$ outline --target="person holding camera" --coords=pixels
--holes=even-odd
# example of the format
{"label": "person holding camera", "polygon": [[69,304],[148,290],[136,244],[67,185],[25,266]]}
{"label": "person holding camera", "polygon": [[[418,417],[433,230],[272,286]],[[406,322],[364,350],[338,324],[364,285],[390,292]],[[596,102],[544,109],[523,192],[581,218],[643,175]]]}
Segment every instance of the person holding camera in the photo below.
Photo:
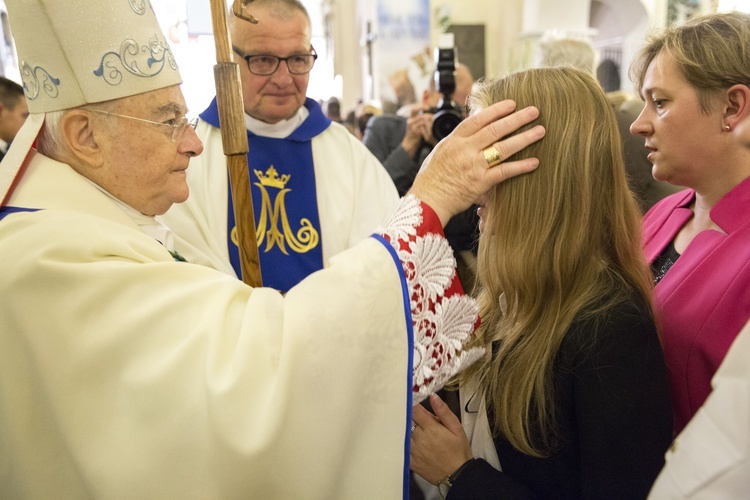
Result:
{"label": "person holding camera", "polygon": [[[367,125],[363,139],[365,145],[385,167],[393,180],[400,195],[404,195],[411,186],[422,162],[438,141],[432,133],[432,127],[439,102],[443,96],[437,87],[435,80],[431,78],[429,88],[423,92],[421,104],[402,107],[397,115],[382,115],[371,118]],[[472,72],[465,65],[457,64],[455,70],[455,90],[449,97],[462,108],[474,82]]]}
{"label": "person holding camera", "polygon": [[[369,120],[363,138],[363,143],[383,165],[395,184],[399,194],[403,196],[410,188],[424,160],[438,142],[432,130],[441,100],[445,97],[438,89],[434,79],[430,79],[430,88],[424,91],[421,104],[410,106],[408,118],[399,114],[375,116]],[[476,230],[478,221],[474,206],[451,219],[445,229],[446,236],[457,258],[462,283],[469,292],[473,286],[473,261],[476,254]],[[455,91],[448,95],[461,111],[461,116],[465,114],[465,102],[474,82],[473,75],[467,66],[459,63],[455,67]]]}

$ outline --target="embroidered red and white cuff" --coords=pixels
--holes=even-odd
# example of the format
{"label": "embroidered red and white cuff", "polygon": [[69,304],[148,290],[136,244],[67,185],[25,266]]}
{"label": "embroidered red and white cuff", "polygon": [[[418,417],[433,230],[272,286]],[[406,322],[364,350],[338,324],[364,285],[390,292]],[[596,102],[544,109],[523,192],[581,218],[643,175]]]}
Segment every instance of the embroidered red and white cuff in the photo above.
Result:
{"label": "embroidered red and white cuff", "polygon": [[430,207],[412,195],[407,195],[400,202],[393,217],[378,231],[395,249],[403,267],[408,289],[414,333],[413,391],[413,403],[417,404],[442,387],[455,374],[481,357],[485,349],[477,348],[463,349],[478,325],[478,306],[475,300],[465,295],[456,272],[456,263],[452,250],[445,237],[438,217]]}

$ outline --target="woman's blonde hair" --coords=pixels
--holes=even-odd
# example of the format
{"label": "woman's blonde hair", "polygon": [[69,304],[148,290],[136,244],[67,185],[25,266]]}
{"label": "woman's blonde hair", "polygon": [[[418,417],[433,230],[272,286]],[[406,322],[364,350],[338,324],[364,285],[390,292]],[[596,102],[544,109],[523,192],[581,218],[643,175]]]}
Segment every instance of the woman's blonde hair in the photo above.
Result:
{"label": "woman's blonde hair", "polygon": [[491,192],[486,203],[487,213],[480,239],[478,259],[479,299],[482,324],[478,333],[479,342],[494,349],[494,354],[467,371],[462,379],[478,377],[494,412],[493,432],[502,434],[517,450],[532,456],[546,456],[557,446],[553,377],[553,365],[562,342],[573,321],[588,317],[638,295],[650,300],[651,276],[642,254],[640,243],[640,212],[627,184],[621,150],[621,140],[611,106],[598,82],[589,74],[573,68],[539,68],[514,74],[505,78],[476,84],[468,100],[472,109],[480,109],[504,99],[514,99],[519,109],[533,104],[541,111],[537,123],[546,126],[546,137],[511,158],[537,157],[541,163],[536,171],[504,182]]}
{"label": "woman's blonde hair", "polygon": [[642,95],[646,71],[653,60],[661,53],[669,54],[687,81],[696,89],[701,107],[704,113],[710,112],[712,101],[725,90],[736,84],[750,85],[750,14],[738,12],[726,12],[702,15],[691,19],[682,25],[665,29],[649,37],[644,46],[639,52],[630,67],[630,78],[634,82],[636,91]]}

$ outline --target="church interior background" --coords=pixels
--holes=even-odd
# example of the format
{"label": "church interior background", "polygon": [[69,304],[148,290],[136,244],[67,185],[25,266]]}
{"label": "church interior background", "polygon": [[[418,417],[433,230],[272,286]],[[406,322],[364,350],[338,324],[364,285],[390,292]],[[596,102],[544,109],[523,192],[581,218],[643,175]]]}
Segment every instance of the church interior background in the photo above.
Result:
{"label": "church interior background", "polygon": [[[445,33],[452,33],[460,63],[468,65],[475,77],[496,77],[529,66],[535,45],[543,36],[573,36],[591,40],[601,62],[607,61],[611,69],[605,90],[633,90],[627,74],[629,63],[650,29],[681,22],[701,12],[735,10],[750,12],[750,0],[566,0],[476,0],[469,2],[462,0],[302,0],[310,14],[313,26],[312,43],[319,56],[311,75],[308,96],[323,101],[336,96],[345,112],[362,101],[379,109],[396,100],[394,88],[399,81],[409,81],[417,97],[427,86],[434,70],[433,52]],[[202,111],[214,95],[213,69],[215,55],[208,0],[149,0],[168,37],[183,77],[183,91],[193,116]],[[0,59],[3,75],[20,82],[4,2],[0,0]]]}

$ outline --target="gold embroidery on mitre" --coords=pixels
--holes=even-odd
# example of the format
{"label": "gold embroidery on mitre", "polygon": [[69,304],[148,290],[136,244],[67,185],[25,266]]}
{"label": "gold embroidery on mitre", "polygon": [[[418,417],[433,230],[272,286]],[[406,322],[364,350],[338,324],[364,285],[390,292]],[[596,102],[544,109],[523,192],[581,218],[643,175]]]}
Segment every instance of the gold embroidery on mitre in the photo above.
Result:
{"label": "gold embroidery on mitre", "polygon": [[[285,202],[286,195],[292,190],[285,187],[292,175],[288,174],[280,175],[272,164],[264,173],[258,169],[253,171],[260,182],[253,183],[260,188],[262,198],[261,205],[261,211],[256,230],[256,238],[259,249],[265,240],[266,244],[263,252],[269,252],[276,244],[285,255],[289,254],[287,247],[296,253],[305,253],[316,247],[319,243],[319,234],[308,218],[300,219],[300,226],[295,233],[288,219]],[[236,239],[236,228],[232,228],[232,242]],[[275,197],[272,197],[270,188],[277,190]]]}

